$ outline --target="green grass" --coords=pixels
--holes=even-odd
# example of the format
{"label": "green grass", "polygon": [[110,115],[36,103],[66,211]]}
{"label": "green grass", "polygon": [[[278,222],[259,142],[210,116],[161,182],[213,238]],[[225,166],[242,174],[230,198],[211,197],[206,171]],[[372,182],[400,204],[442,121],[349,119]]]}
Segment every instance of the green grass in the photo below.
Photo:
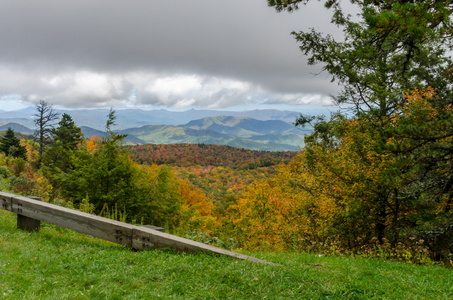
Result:
{"label": "green grass", "polygon": [[320,257],[316,255],[295,253],[246,253],[257,257],[282,264],[282,266],[265,265],[205,254],[179,254],[172,251],[149,251],[135,252],[127,248],[44,223],[40,231],[31,233],[16,229],[16,215],[0,209],[0,299],[7,299],[266,299],[453,299],[453,270],[436,266],[421,266],[367,259],[336,257]]}

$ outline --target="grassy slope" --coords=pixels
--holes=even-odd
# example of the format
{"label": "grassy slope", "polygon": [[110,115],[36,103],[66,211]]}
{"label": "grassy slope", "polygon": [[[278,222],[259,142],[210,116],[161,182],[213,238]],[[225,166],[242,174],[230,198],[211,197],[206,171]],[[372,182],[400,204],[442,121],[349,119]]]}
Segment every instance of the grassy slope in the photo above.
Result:
{"label": "grassy slope", "polygon": [[258,257],[281,263],[282,267],[264,265],[201,254],[178,254],[171,251],[151,251],[135,252],[129,249],[44,223],[40,232],[30,233],[15,229],[16,215],[0,210],[0,298],[5,299],[213,299],[219,298],[244,299],[339,299],[451,299],[453,295],[453,270],[439,267],[417,266],[383,261],[352,258],[327,257],[305,254],[251,253]]}

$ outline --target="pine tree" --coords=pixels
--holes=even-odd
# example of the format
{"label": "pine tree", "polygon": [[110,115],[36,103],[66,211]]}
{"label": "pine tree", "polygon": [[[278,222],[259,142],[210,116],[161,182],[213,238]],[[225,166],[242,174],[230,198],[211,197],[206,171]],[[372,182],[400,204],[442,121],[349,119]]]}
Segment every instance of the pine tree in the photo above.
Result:
{"label": "pine tree", "polygon": [[66,149],[70,150],[74,150],[77,146],[83,139],[83,135],[80,128],[76,126],[76,125],[71,116],[65,113],[63,113],[62,117],[58,124],[58,128],[52,129],[52,135],[53,133],[55,143],[60,145]]}
{"label": "pine tree", "polygon": [[73,157],[76,150],[83,140],[83,135],[80,128],[76,126],[70,115],[64,113],[56,128],[52,129],[52,133],[54,138],[54,143],[50,145],[44,153],[42,159],[42,168],[43,172],[53,185],[56,191],[60,187],[59,180],[60,177],[74,169]]}
{"label": "pine tree", "polygon": [[4,152],[7,156],[11,156],[16,158],[20,157],[24,159],[26,159],[26,149],[25,147],[20,145],[20,141],[19,140],[15,135],[14,131],[10,128],[8,128],[5,135],[0,139],[0,151]]}
{"label": "pine tree", "polygon": [[[111,109],[106,124],[106,135],[99,139],[93,139],[87,142],[87,147],[81,147],[76,149],[71,157],[72,168],[66,173],[61,173],[55,179],[64,198],[69,199],[77,206],[87,199],[94,205],[94,213],[100,214],[117,209],[126,214],[127,221],[144,219],[142,220],[158,226],[170,224],[180,206],[180,199],[176,180],[171,172],[165,168],[161,168],[157,171],[138,167],[130,158],[128,154],[122,146],[122,142],[125,136],[117,133],[112,128],[115,124],[115,112]],[[57,144],[59,140],[56,134]]]}
{"label": "pine tree", "polygon": [[[367,232],[370,239],[369,228],[381,241],[386,237],[397,243],[402,227],[416,228],[422,232],[449,231],[445,228],[453,228],[452,206],[453,200],[453,111],[453,63],[449,56],[453,48],[452,31],[453,1],[389,0],[350,0],[359,12],[358,16],[350,16],[342,8],[339,0],[329,0],[323,2],[333,13],[331,22],[344,30],[341,41],[312,29],[307,32],[293,32],[302,52],[309,57],[309,64],[320,64],[343,89],[334,99],[347,110],[341,110],[329,120],[302,117],[296,122],[300,125],[312,124],[316,132],[307,138],[304,152],[306,168],[318,181],[318,191],[325,189],[326,184],[343,183],[349,192],[339,195],[327,190],[343,208],[343,218],[339,218],[338,225],[347,222],[354,227],[361,226],[358,232]],[[268,4],[280,11],[299,9],[310,0],[268,0]],[[344,176],[351,170],[377,181],[364,187],[364,178]],[[424,102],[429,114],[420,114],[419,104]],[[431,213],[437,206],[439,218],[433,219]],[[348,170],[348,164],[357,168]]]}

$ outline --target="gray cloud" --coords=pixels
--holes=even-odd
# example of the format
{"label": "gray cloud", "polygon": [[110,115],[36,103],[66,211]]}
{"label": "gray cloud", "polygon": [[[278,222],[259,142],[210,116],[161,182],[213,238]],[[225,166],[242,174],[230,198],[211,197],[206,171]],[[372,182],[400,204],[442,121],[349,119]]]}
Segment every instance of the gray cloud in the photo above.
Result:
{"label": "gray cloud", "polygon": [[223,108],[245,104],[281,104],[302,105],[306,103],[325,104],[329,102],[327,95],[335,92],[337,88],[326,75],[314,76],[319,71],[319,67],[308,67],[290,32],[314,26],[321,30],[332,31],[327,25],[330,15],[318,1],[295,13],[277,13],[266,5],[266,0],[221,0],[213,1],[191,0],[170,0],[166,1],[148,0],[84,0],[74,1],[48,0],[36,1],[17,0],[2,2],[0,13],[0,38],[2,45],[0,52],[0,95],[18,94],[30,102],[45,99],[55,104],[70,107],[86,107],[148,105],[168,106],[177,108],[190,107]]}

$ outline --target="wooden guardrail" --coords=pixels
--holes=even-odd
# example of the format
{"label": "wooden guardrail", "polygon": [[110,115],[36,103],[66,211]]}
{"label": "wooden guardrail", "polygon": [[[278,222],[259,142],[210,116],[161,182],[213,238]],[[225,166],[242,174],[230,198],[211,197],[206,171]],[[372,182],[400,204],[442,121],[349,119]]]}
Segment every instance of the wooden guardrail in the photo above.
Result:
{"label": "wooden guardrail", "polygon": [[[277,265],[277,264],[242,254],[197,242],[141,226],[137,226],[78,211],[25,197],[8,193],[0,192],[0,208],[18,214],[18,218],[28,218],[32,220],[24,220],[28,224],[37,224],[36,220],[53,224],[106,240],[133,248],[137,250],[171,248],[178,251],[189,252],[193,251],[206,252],[229,256],[239,259],[268,264]],[[27,228],[30,229],[40,229],[38,228]]]}

